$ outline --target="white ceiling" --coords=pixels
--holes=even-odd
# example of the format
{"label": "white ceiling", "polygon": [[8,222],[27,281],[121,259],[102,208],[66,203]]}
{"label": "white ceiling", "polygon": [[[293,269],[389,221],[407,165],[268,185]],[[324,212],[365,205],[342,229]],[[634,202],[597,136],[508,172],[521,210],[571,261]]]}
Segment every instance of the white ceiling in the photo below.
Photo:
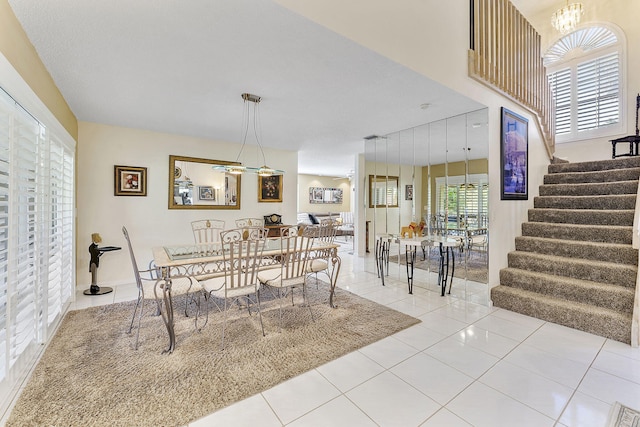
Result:
{"label": "white ceiling", "polygon": [[[268,0],[191,0],[187,2],[167,0],[56,0],[8,0],[11,6],[48,70],[78,120],[235,142],[241,142],[243,107],[241,93],[248,92],[261,96],[260,113],[263,146],[299,151],[299,173],[340,176],[354,168],[354,155],[364,150],[363,136],[385,134],[482,108],[479,104],[310,21]],[[431,104],[427,110],[419,108],[424,102]]]}

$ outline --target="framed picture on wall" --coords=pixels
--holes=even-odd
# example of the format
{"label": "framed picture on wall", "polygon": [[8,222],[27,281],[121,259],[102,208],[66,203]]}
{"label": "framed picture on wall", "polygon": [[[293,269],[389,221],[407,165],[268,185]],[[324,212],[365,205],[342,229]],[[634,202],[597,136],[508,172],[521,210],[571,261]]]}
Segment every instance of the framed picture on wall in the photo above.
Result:
{"label": "framed picture on wall", "polygon": [[213,187],[211,186],[200,186],[198,187],[199,191],[199,200],[215,201],[215,192]]}
{"label": "framed picture on wall", "polygon": [[258,176],[258,202],[282,202],[282,183],[283,175],[273,175],[271,176]]}
{"label": "framed picture on wall", "polygon": [[528,200],[528,120],[521,116],[503,107],[501,109],[501,200]]}
{"label": "framed picture on wall", "polygon": [[147,168],[143,167],[135,167],[115,165],[114,168],[114,182],[115,186],[114,191],[114,196],[147,196],[147,191],[146,183],[147,181]]}
{"label": "framed picture on wall", "polygon": [[324,203],[324,192],[322,188],[316,187],[310,187],[309,190],[309,203]]}
{"label": "framed picture on wall", "polygon": [[405,185],[405,200],[410,201],[414,200],[413,199],[413,185]]}

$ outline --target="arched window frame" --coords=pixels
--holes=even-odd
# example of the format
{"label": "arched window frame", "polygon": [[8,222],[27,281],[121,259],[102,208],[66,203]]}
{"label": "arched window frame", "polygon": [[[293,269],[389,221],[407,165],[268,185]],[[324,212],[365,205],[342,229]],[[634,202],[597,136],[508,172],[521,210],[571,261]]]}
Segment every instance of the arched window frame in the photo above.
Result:
{"label": "arched window frame", "polygon": [[[556,143],[580,141],[590,139],[615,136],[625,133],[627,112],[626,93],[626,40],[622,31],[615,26],[607,23],[591,23],[580,27],[574,31],[559,38],[545,53],[544,57],[548,76],[562,70],[569,70],[571,86],[570,103],[570,129],[568,133],[556,134],[555,139]],[[618,80],[619,90],[617,99],[619,107],[618,114],[618,122],[586,130],[578,131],[578,114],[577,73],[578,65],[609,55],[614,53],[618,53]],[[603,29],[615,37],[615,42],[602,46],[596,41],[591,45],[580,44],[575,46],[575,40],[571,40],[578,34],[590,31],[602,31]],[[557,111],[556,120],[561,116]]]}

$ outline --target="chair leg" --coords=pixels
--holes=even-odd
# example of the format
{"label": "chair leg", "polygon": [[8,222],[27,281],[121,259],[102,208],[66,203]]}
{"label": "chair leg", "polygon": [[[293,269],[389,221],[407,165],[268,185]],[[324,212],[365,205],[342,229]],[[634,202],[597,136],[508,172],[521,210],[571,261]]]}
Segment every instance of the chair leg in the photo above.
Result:
{"label": "chair leg", "polygon": [[[196,314],[194,323],[197,331],[201,331],[202,327],[198,328],[198,322],[200,313],[201,305],[200,295],[201,291],[198,291],[197,295],[196,306]],[[195,298],[195,297],[196,296],[192,297]]]}
{"label": "chair leg", "polygon": [[134,310],[131,321],[130,326],[127,332],[127,334],[130,334],[133,328],[133,324],[135,319],[137,310],[142,300],[142,296],[140,293],[139,295],[135,305]]}
{"label": "chair leg", "polygon": [[280,326],[280,332],[282,332],[283,323],[282,308],[282,301],[281,288],[278,288],[278,292],[279,308]]}
{"label": "chair leg", "polygon": [[309,309],[310,314],[313,322],[315,322],[315,320],[311,306],[310,302],[307,300],[306,295],[306,286],[304,282],[302,286],[303,298],[303,303],[307,305]]}
{"label": "chair leg", "polygon": [[256,293],[258,308],[259,316],[263,337],[265,336],[264,326],[263,324],[261,311],[260,298],[260,292],[258,289]]}
{"label": "chair leg", "polygon": [[226,328],[227,316],[227,298],[225,298],[224,305],[223,323],[222,334],[222,345],[221,349],[224,350],[224,341]]}
{"label": "chair leg", "polygon": [[208,322],[209,306],[209,294],[204,289],[200,292],[202,292],[204,300],[204,302],[206,313],[204,324],[201,327],[201,329],[205,327]]}
{"label": "chair leg", "polygon": [[140,331],[141,321],[143,313],[144,305],[144,298],[141,302],[140,310],[138,319],[138,323],[137,327],[135,344],[134,349],[137,350],[138,348],[139,335]]}

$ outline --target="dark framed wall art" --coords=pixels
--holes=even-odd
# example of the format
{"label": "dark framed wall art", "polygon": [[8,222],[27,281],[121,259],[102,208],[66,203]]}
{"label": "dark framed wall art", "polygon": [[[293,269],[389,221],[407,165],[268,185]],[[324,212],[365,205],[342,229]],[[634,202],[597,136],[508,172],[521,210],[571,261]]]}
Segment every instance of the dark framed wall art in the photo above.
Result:
{"label": "dark framed wall art", "polygon": [[501,200],[528,200],[528,120],[521,116],[503,107],[501,110]]}
{"label": "dark framed wall art", "polygon": [[258,176],[258,202],[282,202],[282,189],[283,175],[273,175],[271,176]]}
{"label": "dark framed wall art", "polygon": [[410,201],[414,200],[413,199],[413,185],[405,185],[405,200]]}
{"label": "dark framed wall art", "polygon": [[135,167],[115,165],[114,168],[114,196],[147,196],[147,168],[143,167]]}

